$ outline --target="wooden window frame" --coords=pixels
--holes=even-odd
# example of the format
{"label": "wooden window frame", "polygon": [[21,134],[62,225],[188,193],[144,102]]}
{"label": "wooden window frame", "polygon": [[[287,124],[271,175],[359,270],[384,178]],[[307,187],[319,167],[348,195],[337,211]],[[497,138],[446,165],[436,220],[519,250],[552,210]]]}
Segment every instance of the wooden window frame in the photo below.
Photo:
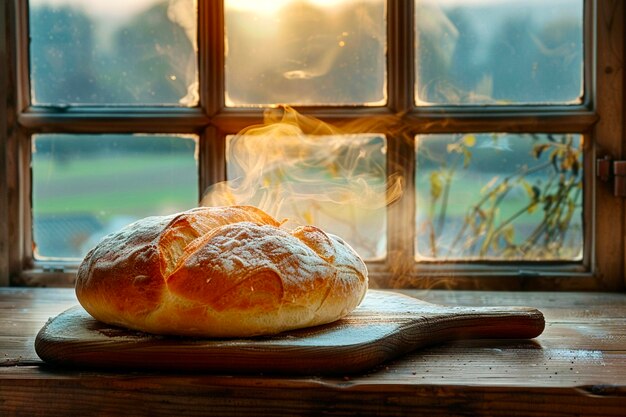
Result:
{"label": "wooden window frame", "polygon": [[[455,106],[415,107],[414,102],[414,8],[412,0],[387,0],[388,44],[387,71],[388,104],[382,107],[295,107],[299,111],[331,123],[385,115],[402,115],[406,138],[422,133],[478,132],[547,133],[581,133],[589,145],[585,151],[584,179],[585,183],[585,250],[583,262],[578,264],[461,262],[441,264],[416,263],[414,259],[415,201],[414,181],[415,153],[414,142],[388,137],[388,161],[403,168],[407,189],[400,200],[388,208],[388,260],[368,264],[372,287],[454,288],[458,289],[583,290],[623,290],[625,285],[624,202],[612,195],[611,186],[595,180],[595,160],[605,154],[617,159],[624,158],[624,70],[624,3],[620,0],[586,0],[584,25],[585,65],[583,103],[570,106]],[[0,285],[73,285],[75,266],[33,261],[31,230],[30,136],[39,133],[192,133],[199,135],[199,190],[226,178],[225,137],[263,119],[263,109],[224,107],[224,13],[221,1],[198,1],[200,105],[196,108],[128,107],[81,107],[62,109],[31,106],[29,102],[28,17],[26,1],[10,0],[0,5],[0,23],[7,23],[0,37],[0,62],[8,62],[0,68],[0,144],[0,167],[6,172],[0,178]],[[400,271],[395,265],[408,265]]]}

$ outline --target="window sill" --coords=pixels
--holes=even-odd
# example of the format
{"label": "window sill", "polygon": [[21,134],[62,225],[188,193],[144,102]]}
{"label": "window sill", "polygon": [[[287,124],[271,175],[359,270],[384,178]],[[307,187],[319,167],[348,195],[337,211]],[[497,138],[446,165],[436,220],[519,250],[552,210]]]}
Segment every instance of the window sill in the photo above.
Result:
{"label": "window sill", "polygon": [[535,340],[500,340],[458,341],[413,352],[364,374],[341,377],[294,377],[254,375],[227,375],[85,371],[54,368],[46,365],[37,357],[33,345],[36,333],[47,320],[77,303],[72,289],[4,288],[0,290],[0,415],[82,415],[103,413],[113,415],[194,415],[209,410],[221,415],[367,414],[384,415],[422,414],[433,415],[459,414],[509,416],[513,410],[519,415],[623,415],[623,405],[626,395],[626,294],[588,293],[429,291],[408,290],[403,292],[433,303],[470,306],[489,305],[521,305],[539,308],[546,316],[546,330]]}

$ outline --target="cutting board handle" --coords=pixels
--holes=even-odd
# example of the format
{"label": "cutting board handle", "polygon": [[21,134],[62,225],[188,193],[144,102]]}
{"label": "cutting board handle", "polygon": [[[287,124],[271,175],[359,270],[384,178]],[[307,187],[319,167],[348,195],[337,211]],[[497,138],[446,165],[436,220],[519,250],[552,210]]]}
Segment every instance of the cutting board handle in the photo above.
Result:
{"label": "cutting board handle", "polygon": [[531,339],[540,335],[545,327],[545,320],[543,314],[535,308],[523,307],[441,307],[440,313],[426,318],[428,325],[431,340],[436,343],[459,339]]}

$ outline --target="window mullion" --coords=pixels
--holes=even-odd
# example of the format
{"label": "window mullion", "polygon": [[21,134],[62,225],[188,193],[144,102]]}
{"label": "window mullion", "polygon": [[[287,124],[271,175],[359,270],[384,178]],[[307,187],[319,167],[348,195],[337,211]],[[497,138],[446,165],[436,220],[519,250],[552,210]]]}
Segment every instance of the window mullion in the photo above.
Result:
{"label": "window mullion", "polygon": [[417,128],[420,133],[468,133],[491,132],[526,133],[542,132],[547,133],[573,132],[580,133],[589,131],[598,120],[597,112],[582,107],[576,108],[556,108],[552,105],[549,109],[536,107],[524,109],[505,109],[473,108],[469,109],[453,108],[420,109],[407,115],[407,119]]}
{"label": "window mullion", "polygon": [[117,107],[113,109],[98,108],[86,109],[78,109],[67,112],[34,108],[20,114],[18,120],[21,127],[30,131],[70,132],[91,133],[124,132],[157,133],[192,133],[200,130],[209,123],[207,116],[198,109],[190,108],[157,108],[141,107],[123,108]]}
{"label": "window mullion", "polygon": [[213,126],[209,126],[203,133],[200,138],[199,155],[198,159],[199,163],[199,198],[201,200],[208,187],[226,180],[226,159],[225,142],[226,133]]}
{"label": "window mullion", "polygon": [[[387,281],[379,285],[393,287],[401,284],[400,280],[412,270],[414,264],[413,253],[415,226],[414,143],[412,129],[406,127],[388,137],[388,175],[400,174],[403,178],[403,193],[399,200],[389,206],[387,212]],[[414,28],[414,10],[413,1],[389,0],[388,5],[387,21],[388,31],[388,70],[388,107],[396,114],[406,114],[414,108]]]}
{"label": "window mullion", "polygon": [[209,186],[225,180],[226,171],[224,135],[215,124],[215,117],[224,109],[224,48],[225,44],[224,15],[224,1],[198,2],[198,37],[198,53],[200,80],[201,107],[208,118],[209,123],[200,136],[198,161],[199,169],[199,198],[202,199],[204,193]]}
{"label": "window mullion", "polygon": [[224,38],[225,34],[224,25],[224,10],[223,1],[213,1],[207,2],[199,1],[198,6],[198,37],[198,62],[200,78],[200,84],[201,106],[208,116],[213,116],[218,113],[224,108],[224,52],[225,45]]}
{"label": "window mullion", "polygon": [[414,8],[413,1],[389,0],[387,13],[388,41],[387,56],[388,68],[388,79],[387,83],[389,108],[396,113],[401,113],[409,111],[414,107],[414,55]]}

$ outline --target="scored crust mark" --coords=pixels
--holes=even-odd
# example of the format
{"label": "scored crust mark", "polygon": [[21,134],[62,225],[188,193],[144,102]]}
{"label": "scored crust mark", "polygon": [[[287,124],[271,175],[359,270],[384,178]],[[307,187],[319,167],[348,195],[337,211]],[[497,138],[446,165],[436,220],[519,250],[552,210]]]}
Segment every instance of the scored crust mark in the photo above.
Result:
{"label": "scored crust mark", "polygon": [[193,245],[186,249],[193,242],[197,248],[203,243],[193,241],[199,238],[204,238],[217,227],[236,222],[249,221],[258,224],[268,224],[279,227],[280,223],[259,209],[251,206],[234,206],[232,207],[201,207],[182,213],[175,217],[165,229],[160,237],[158,246],[163,255],[161,268],[163,276],[167,278],[180,263],[181,257],[193,251]]}
{"label": "scored crust mark", "polygon": [[79,269],[76,290],[79,301],[92,316],[104,322],[153,333],[215,337],[254,336],[326,323],[339,319],[356,307],[364,297],[367,286],[367,271],[361,258],[342,240],[313,226],[300,227],[291,232],[280,228],[281,223],[257,208],[245,206],[198,208],[173,216],[146,218],[131,225],[119,232],[108,236],[88,254]]}
{"label": "scored crust mark", "polygon": [[328,262],[334,262],[335,256],[335,251],[334,246],[329,236],[317,227],[308,225],[309,226],[302,226],[295,229],[292,233],[292,235],[299,239],[316,252],[321,257]]}
{"label": "scored crust mark", "polygon": [[[326,278],[333,275],[332,267],[310,248],[284,230],[268,225],[258,225],[248,222],[242,222],[219,227],[202,240],[202,245],[190,254],[167,279],[168,288],[171,292],[197,302],[205,303],[210,306],[217,309],[225,304],[220,299],[231,297],[230,291],[241,291],[240,284],[247,280],[259,281],[256,275],[264,277],[281,276],[280,292],[289,294],[287,298],[279,297],[276,302],[301,303],[303,295],[311,298],[316,286]],[[253,286],[249,295],[256,297]],[[271,298],[277,299],[274,293]]]}
{"label": "scored crust mark", "polygon": [[263,270],[252,274],[231,288],[218,299],[214,306],[215,311],[222,311],[229,308],[236,308],[244,310],[256,310],[264,312],[272,311],[283,302],[284,292],[283,282],[280,277],[275,271],[267,270]]}
{"label": "scored crust mark", "polygon": [[112,322],[114,318],[108,318],[108,313],[112,312],[114,317],[118,314],[139,317],[147,315],[159,305],[162,295],[162,279],[159,269],[159,253],[153,242],[172,217],[149,217],[129,225],[117,232],[109,235],[88,253],[79,267],[75,290],[79,300],[86,310],[107,318],[103,321]]}

